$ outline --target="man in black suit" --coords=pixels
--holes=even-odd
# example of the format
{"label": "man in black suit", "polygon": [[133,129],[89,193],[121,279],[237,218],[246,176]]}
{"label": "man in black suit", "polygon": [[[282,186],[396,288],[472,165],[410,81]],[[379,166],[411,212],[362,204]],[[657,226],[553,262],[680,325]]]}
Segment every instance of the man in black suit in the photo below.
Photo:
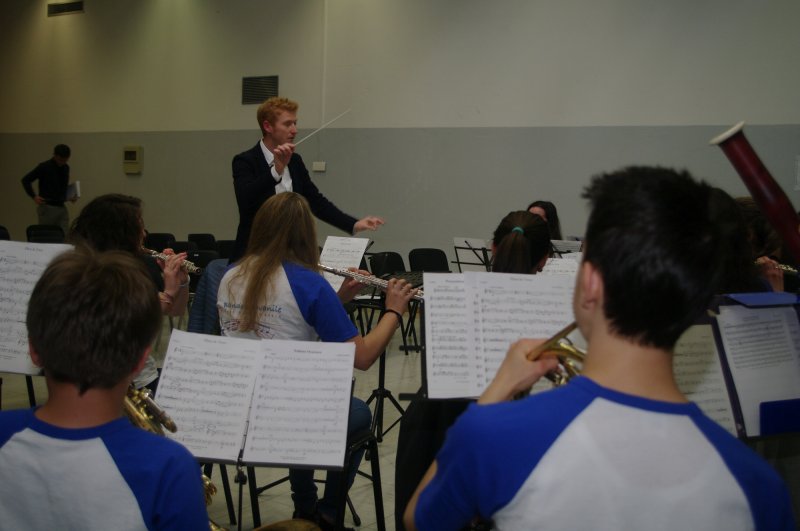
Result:
{"label": "man in black suit", "polygon": [[254,216],[262,204],[271,196],[286,191],[293,191],[302,195],[307,199],[315,216],[347,233],[353,234],[365,230],[375,230],[384,223],[384,219],[374,216],[367,216],[359,220],[343,212],[325,197],[312,182],[301,157],[295,151],[294,139],[297,133],[297,103],[286,98],[273,97],[258,106],[257,118],[264,137],[253,148],[235,156],[232,162],[234,186],[240,217],[235,246],[230,261],[235,262],[244,255],[249,237]]}

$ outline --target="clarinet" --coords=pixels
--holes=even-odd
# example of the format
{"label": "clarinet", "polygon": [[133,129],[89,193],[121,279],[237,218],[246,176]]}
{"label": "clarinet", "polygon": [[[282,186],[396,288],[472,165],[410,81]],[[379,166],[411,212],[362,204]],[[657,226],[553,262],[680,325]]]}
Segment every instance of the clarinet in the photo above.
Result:
{"label": "clarinet", "polygon": [[[339,276],[353,279],[363,284],[381,289],[382,291],[386,291],[388,286],[388,281],[370,275],[366,275],[345,269],[328,266],[318,263],[320,270]],[[424,301],[424,295],[422,289],[417,289],[412,298],[420,301]]]}

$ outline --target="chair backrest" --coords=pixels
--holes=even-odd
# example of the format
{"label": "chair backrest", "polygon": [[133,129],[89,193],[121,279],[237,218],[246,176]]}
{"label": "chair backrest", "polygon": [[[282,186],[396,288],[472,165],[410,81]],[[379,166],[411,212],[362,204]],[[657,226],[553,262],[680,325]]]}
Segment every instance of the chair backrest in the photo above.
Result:
{"label": "chair backrest", "polygon": [[406,271],[405,265],[401,255],[396,252],[389,251],[385,252],[374,253],[370,257],[370,270],[376,277],[382,277],[393,274]]}
{"label": "chair backrest", "polygon": [[450,272],[447,255],[443,250],[435,248],[416,248],[409,251],[409,264],[411,271],[434,272]]}
{"label": "chair backrest", "polygon": [[[187,260],[193,263],[200,268],[205,269],[211,261],[216,260],[220,258],[217,252],[213,250],[193,250],[188,252],[187,256]],[[189,282],[190,280],[190,292],[194,293],[196,289],[201,275],[190,275]]]}
{"label": "chair backrest", "polygon": [[188,235],[187,241],[197,243],[197,250],[217,250],[216,240],[213,234],[207,233],[193,233]]}
{"label": "chair backrest", "polygon": [[0,240],[11,240],[9,231],[8,230],[5,226],[0,226]]}
{"label": "chair backrest", "polygon": [[174,241],[171,247],[175,253],[185,252],[189,253],[190,252],[199,250],[197,245],[195,242],[187,241]]}
{"label": "chair backrest", "polygon": [[220,257],[228,259],[231,257],[235,243],[235,240],[216,240],[216,249]]}
{"label": "chair backrest", "polygon": [[175,242],[175,238],[173,234],[169,233],[147,233],[145,240],[145,246],[146,248],[160,252],[167,248],[172,248]]}
{"label": "chair backrest", "polygon": [[31,225],[26,228],[26,234],[28,242],[39,243],[64,243],[65,239],[65,236],[60,226],[54,225]]}

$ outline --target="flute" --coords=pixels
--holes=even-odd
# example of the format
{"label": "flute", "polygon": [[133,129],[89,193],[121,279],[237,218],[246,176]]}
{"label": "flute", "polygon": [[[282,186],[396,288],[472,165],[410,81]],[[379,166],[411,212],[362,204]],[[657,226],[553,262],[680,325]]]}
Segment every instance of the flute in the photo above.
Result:
{"label": "flute", "polygon": [[[202,273],[202,268],[198,267],[193,263],[187,260],[183,260],[181,265],[188,273],[198,274]],[[142,247],[142,251],[152,256],[161,261],[166,261],[169,255],[164,254],[153,250]]]}
{"label": "flute", "polygon": [[[353,279],[363,284],[381,289],[382,291],[386,291],[388,286],[388,281],[374,276],[366,275],[345,269],[328,266],[322,264],[318,264],[321,270],[335,275]],[[420,301],[424,301],[424,295],[422,289],[417,289],[412,298]]]}

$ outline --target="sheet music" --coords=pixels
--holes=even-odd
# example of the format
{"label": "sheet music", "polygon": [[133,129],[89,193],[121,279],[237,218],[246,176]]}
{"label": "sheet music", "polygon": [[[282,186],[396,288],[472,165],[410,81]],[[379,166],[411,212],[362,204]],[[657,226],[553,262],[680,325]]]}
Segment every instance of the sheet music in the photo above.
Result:
{"label": "sheet music", "polygon": [[66,191],[65,196],[65,200],[70,200],[74,198],[80,198],[81,194],[80,181],[75,181],[69,184]]}
{"label": "sheet music", "polygon": [[[580,259],[576,260],[571,257],[570,258],[560,257],[547,258],[548,259],[541,273],[549,275],[556,274],[570,275],[574,279],[576,275],[580,264]],[[573,253],[579,255],[582,253]]]}
{"label": "sheet music", "polygon": [[566,254],[573,253],[578,253],[582,250],[583,242],[576,240],[551,240],[551,243],[557,252]]}
{"label": "sheet music", "polygon": [[424,273],[426,334],[426,373],[429,398],[457,398],[465,396],[477,396],[480,389],[478,375],[484,374],[483,357],[479,356],[471,339],[470,315],[464,275],[455,273]]}
{"label": "sheet music", "polygon": [[747,436],[756,436],[760,434],[760,402],[800,398],[800,329],[797,314],[792,306],[775,308],[751,308],[735,305],[720,307],[720,314],[717,318],[724,347],[741,406]]}
{"label": "sheet music", "polygon": [[40,244],[10,241],[0,241],[0,372],[7,372],[36,375],[40,370],[31,363],[28,348],[26,318],[29,299],[35,285],[52,259],[59,254],[72,248],[69,244]]}
{"label": "sheet music", "polygon": [[176,434],[168,433],[169,437],[182,443],[199,459],[236,462],[240,449],[255,381],[254,375],[262,356],[261,341],[190,333],[174,329],[171,336],[155,400],[174,420],[178,428]]}
{"label": "sheet music", "polygon": [[[320,262],[325,265],[337,268],[341,268],[345,269],[353,267],[358,268],[365,251],[369,242],[368,238],[341,237],[333,236],[328,236],[320,256]],[[334,290],[338,290],[344,281],[344,277],[331,274],[323,271],[324,278],[330,283]]]}
{"label": "sheet music", "polygon": [[261,342],[264,354],[259,367],[243,461],[250,463],[342,467],[346,443],[355,347],[353,343],[327,343],[271,340]]}
{"label": "sheet music", "polygon": [[574,279],[566,275],[538,275],[491,273],[464,273],[471,293],[471,308],[474,321],[474,343],[482,352],[484,360],[484,373],[480,379],[480,393],[491,382],[511,343],[521,338],[548,338],[574,320],[572,309],[572,296],[574,288]]}
{"label": "sheet music", "polygon": [[197,459],[236,463],[243,448],[245,463],[264,464],[342,467],[345,451],[355,347],[353,343],[333,343],[247,339],[206,335],[173,330],[155,400],[175,421],[179,431],[166,435],[184,444]]}
{"label": "sheet music", "polygon": [[677,383],[681,391],[692,401],[710,418],[719,424],[733,435],[738,436],[732,407],[711,324],[690,326],[681,337],[674,348],[673,367]]}
{"label": "sheet music", "polygon": [[491,240],[477,238],[461,237],[454,237],[453,239],[456,258],[459,267],[459,271],[475,271],[486,272],[485,260],[491,262],[492,255],[491,248]]}

